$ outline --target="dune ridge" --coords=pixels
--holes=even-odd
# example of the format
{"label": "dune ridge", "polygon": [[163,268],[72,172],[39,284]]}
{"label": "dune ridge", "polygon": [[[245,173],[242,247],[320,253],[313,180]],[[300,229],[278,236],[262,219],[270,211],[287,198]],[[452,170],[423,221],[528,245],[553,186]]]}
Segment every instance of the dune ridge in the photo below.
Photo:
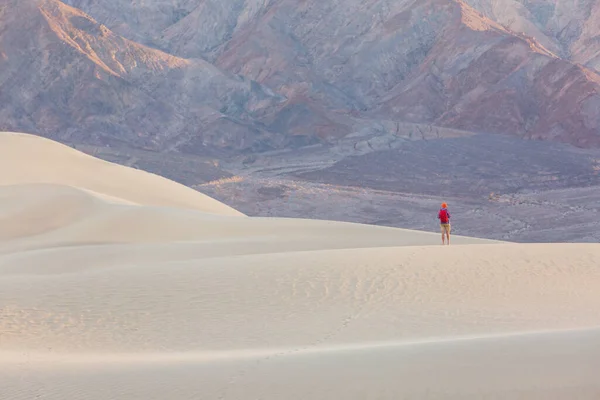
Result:
{"label": "dune ridge", "polygon": [[0,133],[0,397],[21,400],[35,398],[122,399],[397,399],[401,398],[466,399],[594,399],[599,397],[600,341],[600,251],[598,244],[516,244],[454,236],[452,246],[440,246],[439,234],[340,222],[248,217],[200,193],[151,174],[101,161],[49,140],[24,134]]}
{"label": "dune ridge", "polygon": [[0,132],[0,139],[2,143],[0,150],[0,167],[5,172],[0,175],[0,186],[12,185],[45,184],[64,186],[71,186],[116,201],[143,205],[192,208],[200,211],[222,215],[242,216],[238,211],[192,189],[159,176],[147,172],[125,167],[95,158],[52,140],[28,134],[9,132]]}

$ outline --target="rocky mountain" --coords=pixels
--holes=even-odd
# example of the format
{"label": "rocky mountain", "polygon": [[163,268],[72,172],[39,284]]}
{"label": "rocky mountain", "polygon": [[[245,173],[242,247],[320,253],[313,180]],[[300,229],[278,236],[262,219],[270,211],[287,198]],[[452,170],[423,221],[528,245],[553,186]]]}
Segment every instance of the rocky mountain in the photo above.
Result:
{"label": "rocky mountain", "polygon": [[0,113],[0,128],[36,132],[66,140],[103,143],[124,142],[132,146],[200,153],[219,151],[257,151],[327,141],[353,134],[397,134],[402,124],[410,123],[565,142],[582,147],[600,147],[600,79],[591,45],[598,7],[590,0],[578,0],[574,11],[558,0],[321,0],[148,0],[140,3],[123,0],[0,0],[0,47],[0,99],[5,105]]}
{"label": "rocky mountain", "polygon": [[515,32],[521,32],[536,39],[546,47],[559,56],[600,71],[600,2],[593,0],[575,0],[571,1],[557,0],[465,0],[484,15],[497,21]]}
{"label": "rocky mountain", "polygon": [[68,141],[96,144],[128,145],[159,150],[189,146],[200,152],[206,147],[245,149],[263,141],[277,147],[286,145],[286,136],[269,134],[261,121],[271,118],[285,98],[252,80],[225,72],[201,59],[183,59],[136,43],[119,36],[81,11],[54,0],[2,0],[0,19],[0,101],[2,105],[0,116],[2,128],[38,133]]}

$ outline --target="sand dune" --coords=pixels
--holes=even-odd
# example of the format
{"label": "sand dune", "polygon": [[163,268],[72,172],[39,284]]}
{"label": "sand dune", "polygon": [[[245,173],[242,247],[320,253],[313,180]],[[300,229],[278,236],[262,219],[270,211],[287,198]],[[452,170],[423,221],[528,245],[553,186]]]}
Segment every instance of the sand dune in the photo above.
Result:
{"label": "sand dune", "polygon": [[0,132],[0,170],[0,185],[22,185],[31,183],[70,186],[93,192],[107,200],[151,206],[159,206],[193,208],[204,212],[222,215],[243,215],[237,211],[211,198],[189,188],[153,174],[107,162],[90,156],[66,146],[50,140],[31,135],[5,132]]}
{"label": "sand dune", "polygon": [[380,399],[600,399],[600,247],[594,244],[522,245],[456,237],[452,246],[440,246],[438,234],[337,222],[246,217],[208,197],[159,177],[100,161],[48,140],[21,134],[0,134],[0,353],[0,399]]}

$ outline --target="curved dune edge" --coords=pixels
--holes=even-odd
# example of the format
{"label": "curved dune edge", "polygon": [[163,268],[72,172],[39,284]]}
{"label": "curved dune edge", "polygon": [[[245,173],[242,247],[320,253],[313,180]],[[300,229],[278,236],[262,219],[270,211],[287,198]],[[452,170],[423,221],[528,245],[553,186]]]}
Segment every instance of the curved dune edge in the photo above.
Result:
{"label": "curved dune edge", "polygon": [[0,185],[19,185],[35,183],[42,183],[75,187],[97,193],[114,200],[121,199],[129,203],[151,206],[181,207],[221,215],[242,216],[240,212],[190,188],[154,174],[101,160],[54,141],[30,134],[9,132],[0,132],[0,167],[4,172],[0,174]]}
{"label": "curved dune edge", "polygon": [[142,399],[343,399],[454,398],[597,399],[600,391],[597,375],[600,365],[600,246],[593,244],[515,244],[455,236],[452,246],[440,246],[439,234],[331,221],[246,217],[204,195],[153,175],[100,161],[48,140],[21,134],[0,134],[0,394],[13,400],[78,398],[84,400],[113,398]]}
{"label": "curved dune edge", "polygon": [[118,396],[131,399],[189,399],[199,397],[213,399],[283,398],[294,399],[369,398],[386,399],[409,398],[440,399],[596,399],[600,390],[597,373],[600,362],[600,336],[598,331],[572,331],[465,340],[458,342],[433,343],[397,346],[372,346],[286,354],[282,356],[259,354],[207,359],[188,354],[139,358],[135,360],[104,357],[100,363],[95,358],[59,360],[41,359],[35,355],[19,363],[0,362],[0,381],[5,394],[16,400],[30,399],[41,393],[48,399],[72,398],[98,400]]}
{"label": "curved dune edge", "polygon": [[278,357],[284,358],[308,355],[328,356],[338,353],[348,353],[381,350],[393,351],[405,348],[409,348],[481,344],[506,341],[510,341],[580,337],[590,337],[600,344],[600,326],[590,328],[508,332],[491,334],[434,338],[399,341],[343,343],[313,347],[294,346],[275,348],[255,348],[232,350],[208,351],[171,352],[109,353],[76,353],[72,354],[45,352],[29,352],[25,354],[17,352],[4,351],[0,352],[0,364],[19,364],[26,360],[39,366],[46,363],[51,366],[62,365],[132,365],[150,363],[209,363],[221,361],[234,361],[260,359],[266,360]]}

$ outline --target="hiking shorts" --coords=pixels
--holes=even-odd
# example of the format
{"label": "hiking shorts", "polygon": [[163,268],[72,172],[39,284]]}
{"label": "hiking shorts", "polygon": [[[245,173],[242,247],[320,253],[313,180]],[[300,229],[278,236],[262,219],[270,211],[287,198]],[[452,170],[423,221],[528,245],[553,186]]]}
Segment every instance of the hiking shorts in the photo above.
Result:
{"label": "hiking shorts", "polygon": [[451,227],[449,223],[447,224],[442,224],[444,223],[440,224],[442,234],[443,233],[447,233],[449,234],[451,230]]}

